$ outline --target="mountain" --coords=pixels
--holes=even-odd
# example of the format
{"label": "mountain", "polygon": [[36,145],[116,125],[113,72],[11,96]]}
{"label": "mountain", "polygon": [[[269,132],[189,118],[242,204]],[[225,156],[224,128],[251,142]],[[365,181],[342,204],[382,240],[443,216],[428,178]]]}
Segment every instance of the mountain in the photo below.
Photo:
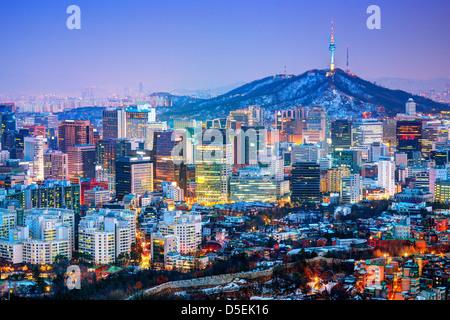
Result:
{"label": "mountain", "polygon": [[438,112],[442,110],[450,110],[450,105],[440,103],[400,90],[394,90],[382,87],[353,75],[347,73],[340,69],[336,69],[331,75],[328,70],[320,70],[314,69],[299,75],[277,75],[250,82],[226,93],[210,99],[198,99],[179,104],[173,104],[172,108],[161,108],[158,112],[159,118],[166,120],[177,118],[193,118],[201,120],[227,116],[231,110],[241,109],[251,105],[258,105],[264,108],[269,116],[277,109],[285,109],[293,106],[302,105],[306,107],[314,105],[321,105],[325,107],[332,118],[361,118],[365,112],[369,112],[374,117],[387,115],[392,116],[404,112],[406,101],[412,97],[417,104],[417,112]]}
{"label": "mountain", "polygon": [[218,96],[228,92],[236,88],[245,84],[245,83],[241,81],[232,84],[215,88],[211,89],[200,89],[196,90],[184,89],[178,89],[171,92],[172,95],[177,95],[194,97],[195,98],[209,99],[209,98]]}

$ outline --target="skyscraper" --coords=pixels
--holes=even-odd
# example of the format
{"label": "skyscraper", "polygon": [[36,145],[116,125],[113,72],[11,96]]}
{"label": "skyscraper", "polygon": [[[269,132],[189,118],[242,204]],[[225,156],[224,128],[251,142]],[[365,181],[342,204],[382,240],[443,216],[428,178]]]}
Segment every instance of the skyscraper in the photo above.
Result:
{"label": "skyscraper", "polygon": [[13,112],[3,112],[5,113],[0,113],[1,121],[1,130],[2,134],[6,131],[15,131],[17,127],[16,120],[16,114]]}
{"label": "skyscraper", "polygon": [[44,179],[44,139],[41,135],[36,137],[24,137],[24,160],[33,162],[31,168],[32,170],[32,176],[34,181],[40,181]]}
{"label": "skyscraper", "polygon": [[327,170],[327,191],[333,193],[340,193],[341,189],[341,182],[342,178],[350,175],[350,168],[342,166],[343,167],[336,168],[332,168],[329,170]]}
{"label": "skyscraper", "polygon": [[251,126],[243,125],[240,129],[236,130],[235,147],[234,153],[235,155],[235,160],[234,160],[236,164],[250,164],[255,165],[259,159],[263,156],[266,149],[266,145],[267,141],[266,137],[267,131],[265,127],[261,126]]}
{"label": "skyscraper", "polygon": [[352,123],[352,146],[366,146],[370,145],[374,142],[383,143],[383,124],[380,120],[374,119],[359,119]]}
{"label": "skyscraper", "polygon": [[340,196],[342,202],[351,203],[356,203],[360,201],[361,199],[361,184],[360,175],[358,174],[350,174],[350,175],[342,177],[341,181]]}
{"label": "skyscraper", "polygon": [[412,98],[411,99],[410,97],[406,103],[405,108],[406,114],[411,115],[415,115],[416,113],[416,104]]}
{"label": "skyscraper", "polygon": [[397,151],[407,153],[408,163],[412,162],[414,157],[413,156],[414,152],[421,152],[422,148],[422,121],[416,121],[404,120],[402,121],[397,121],[396,133],[397,135]]}
{"label": "skyscraper", "polygon": [[223,140],[212,143],[197,144],[195,147],[196,153],[195,177],[197,202],[202,203],[224,203],[228,201],[229,197],[229,179],[232,173],[233,159],[233,142],[227,137],[227,130],[221,130]]}
{"label": "skyscraper", "polygon": [[319,148],[316,144],[308,143],[304,143],[299,145],[294,145],[292,149],[292,160],[294,163],[297,162],[311,162],[318,163],[319,152]]}
{"label": "skyscraper", "polygon": [[248,167],[245,169],[239,169],[237,173],[233,173],[230,182],[230,201],[234,202],[237,201],[249,202],[254,201],[259,201],[263,202],[267,201],[274,202],[279,198],[277,191],[277,185],[278,183],[268,171],[263,171],[256,167]]}
{"label": "skyscraper", "polygon": [[395,162],[393,157],[379,157],[378,166],[378,186],[385,189],[386,196],[393,197],[396,192],[395,175]]}
{"label": "skyscraper", "polygon": [[69,178],[83,178],[94,179],[96,178],[95,163],[95,146],[90,144],[86,144],[82,145],[76,145],[67,147],[69,174]]}
{"label": "skyscraper", "polygon": [[102,139],[97,142],[96,147],[96,165],[98,169],[97,179],[101,181],[108,181],[108,187],[111,192],[115,192],[115,182],[116,164],[116,160],[120,157],[124,157],[128,156],[131,150],[131,144],[129,140],[125,139]]}
{"label": "skyscraper", "polygon": [[360,168],[361,162],[361,151],[357,150],[350,150],[347,149],[343,150],[338,150],[334,151],[333,156],[333,167],[342,167],[340,166],[346,167],[350,169],[351,173],[358,173]]}
{"label": "skyscraper", "polygon": [[145,157],[134,156],[130,157],[123,157],[117,158],[116,165],[116,201],[122,201],[123,197],[128,194],[142,194],[148,191],[153,193],[153,164],[150,157]]}
{"label": "skyscraper", "polygon": [[[165,181],[176,182],[178,186],[184,190],[186,189],[186,164],[174,161],[172,153],[175,147],[181,140],[181,136],[177,134],[177,131],[167,130],[169,131],[157,132],[154,133],[153,149],[154,155],[154,185],[155,189],[161,189],[161,182]],[[185,153],[187,150],[183,150]]]}
{"label": "skyscraper", "polygon": [[69,180],[68,167],[68,155],[60,151],[52,150],[46,150],[44,153],[44,179]]}
{"label": "skyscraper", "polygon": [[126,123],[125,110],[121,108],[111,110],[109,109],[102,111],[102,115],[103,139],[109,139],[126,138]]}
{"label": "skyscraper", "polygon": [[64,153],[68,153],[68,147],[75,145],[93,144],[94,142],[93,125],[89,121],[85,120],[63,120],[58,126],[58,149]]}
{"label": "skyscraper", "polygon": [[331,123],[331,139],[332,143],[331,144],[332,152],[334,152],[337,148],[348,149],[352,146],[352,130],[351,121],[346,119],[341,119],[335,120]]}
{"label": "skyscraper", "polygon": [[156,113],[155,109],[148,104],[144,104],[130,107],[125,110],[126,124],[126,138],[136,138],[147,139],[147,131],[149,123],[156,121]]}
{"label": "skyscraper", "polygon": [[291,185],[291,201],[294,203],[316,203],[320,202],[321,198],[320,187],[320,169],[319,164],[312,162],[298,162],[293,164],[293,168],[291,172],[292,176]]}

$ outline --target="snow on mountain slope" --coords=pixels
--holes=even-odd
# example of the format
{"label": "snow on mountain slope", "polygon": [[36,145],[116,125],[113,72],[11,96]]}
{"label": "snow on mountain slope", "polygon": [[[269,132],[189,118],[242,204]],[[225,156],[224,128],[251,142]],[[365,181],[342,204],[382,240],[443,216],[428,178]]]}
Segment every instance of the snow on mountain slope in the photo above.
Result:
{"label": "snow on mountain slope", "polygon": [[334,73],[330,75],[327,70],[311,70],[299,75],[276,75],[251,82],[212,99],[202,99],[181,104],[174,104],[172,108],[161,109],[158,113],[162,119],[166,119],[182,117],[189,117],[201,120],[227,116],[231,110],[246,108],[250,105],[259,105],[265,109],[267,115],[277,110],[300,105],[307,107],[315,105],[321,105],[327,108],[329,115],[334,118],[361,118],[364,112],[370,112],[372,116],[394,115],[404,111],[406,101],[411,97],[417,102],[417,111],[438,112],[442,110],[450,110],[449,105],[443,104],[399,90],[393,90],[378,86],[353,75],[348,74],[337,68]]}

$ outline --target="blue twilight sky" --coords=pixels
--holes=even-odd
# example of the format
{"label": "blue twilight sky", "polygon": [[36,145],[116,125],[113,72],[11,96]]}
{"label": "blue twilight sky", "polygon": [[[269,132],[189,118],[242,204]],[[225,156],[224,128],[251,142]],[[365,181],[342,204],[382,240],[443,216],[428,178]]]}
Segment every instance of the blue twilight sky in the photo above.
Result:
{"label": "blue twilight sky", "polygon": [[[125,87],[136,90],[142,81],[146,90],[157,91],[165,90],[213,88],[242,81],[247,82],[278,73],[283,73],[285,64],[288,73],[299,74],[307,70],[328,68],[329,62],[330,20],[334,19],[336,50],[336,66],[345,69],[346,59],[346,46],[349,45],[351,71],[362,78],[394,77],[418,79],[448,78],[450,73],[449,55],[450,5],[449,0],[244,0],[40,0],[0,0],[0,93],[8,92],[70,94],[79,95],[83,87],[92,86],[122,94]],[[70,30],[66,27],[67,7],[73,3],[81,8],[81,30]],[[367,7],[374,4],[381,8],[381,30],[370,30],[366,27]]]}

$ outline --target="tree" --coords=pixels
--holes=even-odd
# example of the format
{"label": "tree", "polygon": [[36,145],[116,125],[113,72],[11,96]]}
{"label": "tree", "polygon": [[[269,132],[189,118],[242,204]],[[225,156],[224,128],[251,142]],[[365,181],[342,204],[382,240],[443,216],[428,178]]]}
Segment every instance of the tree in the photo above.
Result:
{"label": "tree", "polygon": [[131,251],[129,257],[132,260],[139,262],[141,261],[142,253],[143,255],[143,250],[140,244],[134,243],[133,245],[132,243]]}
{"label": "tree", "polygon": [[331,299],[334,300],[349,300],[350,296],[350,295],[345,288],[344,288],[342,283],[341,282],[332,287],[332,288],[330,292]]}
{"label": "tree", "polygon": [[117,258],[117,263],[120,265],[122,265],[129,260],[130,256],[130,255],[126,254],[128,253],[123,252],[119,254]]}
{"label": "tree", "polygon": [[44,292],[46,286],[46,282],[44,280],[41,276],[40,266],[35,266],[32,271],[32,276],[34,281],[35,281],[38,292]]}
{"label": "tree", "polygon": [[267,245],[267,247],[271,248],[278,242],[274,239],[272,238],[274,237],[269,237],[269,238],[266,245]]}
{"label": "tree", "polygon": [[59,254],[55,256],[54,260],[54,264],[65,263],[69,261],[69,260],[65,255]]}
{"label": "tree", "polygon": [[61,255],[57,255],[52,266],[53,268],[53,272],[55,276],[52,281],[53,285],[53,291],[55,295],[66,295],[68,290],[65,281],[65,277],[67,269],[70,263],[66,256]]}

